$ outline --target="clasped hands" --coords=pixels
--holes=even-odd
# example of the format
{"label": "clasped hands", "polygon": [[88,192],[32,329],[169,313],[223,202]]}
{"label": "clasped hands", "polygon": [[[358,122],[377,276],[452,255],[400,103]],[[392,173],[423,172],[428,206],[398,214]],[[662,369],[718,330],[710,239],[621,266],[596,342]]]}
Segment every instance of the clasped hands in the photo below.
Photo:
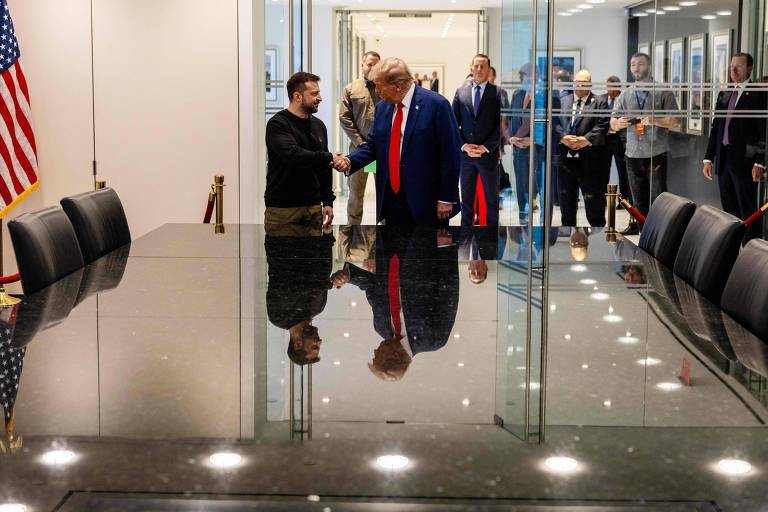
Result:
{"label": "clasped hands", "polygon": [[477,158],[482,157],[482,155],[488,152],[487,148],[483,145],[469,144],[465,144],[462,148],[465,153],[469,156],[473,158]]}
{"label": "clasped hands", "polygon": [[331,164],[332,167],[338,171],[347,174],[351,169],[351,163],[349,159],[345,156],[340,153],[336,153],[333,157]]}
{"label": "clasped hands", "polygon": [[515,136],[509,138],[509,143],[514,146],[521,149],[530,148],[530,137],[513,137]]}
{"label": "clasped hands", "polygon": [[579,150],[586,147],[591,146],[591,143],[586,137],[573,135],[567,135],[561,138],[560,143],[572,150]]}

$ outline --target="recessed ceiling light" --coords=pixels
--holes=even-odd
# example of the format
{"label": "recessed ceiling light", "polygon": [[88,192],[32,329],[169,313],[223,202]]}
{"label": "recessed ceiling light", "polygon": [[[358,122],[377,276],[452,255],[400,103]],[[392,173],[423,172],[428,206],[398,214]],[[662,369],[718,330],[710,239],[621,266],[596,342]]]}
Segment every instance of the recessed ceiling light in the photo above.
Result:
{"label": "recessed ceiling light", "polygon": [[668,11],[680,11],[681,9],[680,7],[676,6],[667,6],[663,7],[663,10]]}
{"label": "recessed ceiling light", "polygon": [[390,470],[392,471],[397,470],[401,470],[405,468],[409,465],[409,460],[407,457],[400,455],[385,455],[377,458],[376,463],[381,469]]}
{"label": "recessed ceiling light", "polygon": [[720,16],[728,16],[732,15],[732,11],[728,10],[720,10],[722,11],[717,11],[716,14]]}
{"label": "recessed ceiling light", "polygon": [[582,279],[581,281],[580,279],[580,284],[589,285],[593,285],[597,284],[597,281],[593,279]]}
{"label": "recessed ceiling light", "polygon": [[612,401],[610,400],[606,400],[603,402],[603,406],[607,408],[613,407],[612,406]]}
{"label": "recessed ceiling light", "polygon": [[663,11],[657,11],[656,14],[657,16],[664,15],[667,13]]}
{"label": "recessed ceiling light", "polygon": [[566,341],[570,341],[572,338],[571,334],[566,334],[565,333],[564,338]]}
{"label": "recessed ceiling light", "polygon": [[466,407],[468,407],[470,404],[470,400],[467,398],[466,398],[462,400],[462,405]]}
{"label": "recessed ceiling light", "polygon": [[605,0],[585,0],[590,4],[600,4],[605,3]]}
{"label": "recessed ceiling light", "polygon": [[328,404],[331,401],[329,397],[324,397],[321,399],[322,403]]}
{"label": "recessed ceiling light", "polygon": [[27,508],[25,505],[17,503],[8,503],[0,505],[0,512],[26,512]]}
{"label": "recessed ceiling light", "polygon": [[618,338],[617,339],[618,342],[624,344],[634,344],[639,342],[640,341],[638,337],[633,336],[629,335],[625,335],[627,336],[622,336]]}
{"label": "recessed ceiling light", "polygon": [[657,12],[655,8],[648,8],[650,9],[645,9],[645,12],[651,14],[653,14]]}
{"label": "recessed ceiling light", "polygon": [[583,369],[589,369],[589,364],[582,364],[581,367]]}
{"label": "recessed ceiling light", "polygon": [[[572,265],[569,269],[573,272],[577,272],[579,273],[587,271],[587,267],[584,265]],[[560,13],[563,14],[565,13]]]}
{"label": "recessed ceiling light", "polygon": [[752,469],[752,465],[747,461],[736,459],[723,459],[718,462],[718,469],[724,473],[731,475],[741,475],[749,473]]}
{"label": "recessed ceiling light", "polygon": [[702,15],[701,18],[705,20],[713,20],[717,19],[717,16],[713,15]]}
{"label": "recessed ceiling light", "polygon": [[648,15],[647,13],[643,12],[637,12],[639,13],[634,13],[634,16],[637,17],[647,17]]}
{"label": "recessed ceiling light", "polygon": [[355,307],[357,307],[357,302],[354,301],[350,303],[350,306],[354,308]]}
{"label": "recessed ceiling light", "polygon": [[221,452],[213,454],[209,457],[209,461],[213,466],[221,468],[231,468],[236,467],[240,465],[242,461],[242,457],[238,454],[230,452]]}
{"label": "recessed ceiling light", "polygon": [[698,4],[698,2],[696,1],[683,1],[679,2],[679,5],[683,7],[694,6]]}
{"label": "recessed ceiling light", "polygon": [[603,321],[610,323],[619,323],[623,321],[623,317],[619,315],[611,314],[609,314],[602,317]]}
{"label": "recessed ceiling light", "polygon": [[637,363],[643,366],[655,366],[661,363],[662,362],[660,359],[649,357],[641,359],[637,361]]}
{"label": "recessed ceiling light", "polygon": [[337,361],[339,360],[333,362],[334,367],[335,366],[339,366],[341,365],[341,361]]}
{"label": "recessed ceiling light", "polygon": [[582,12],[582,10],[577,8],[570,8],[572,9],[568,9],[568,11],[574,13],[578,13]]}
{"label": "recessed ceiling light", "polygon": [[458,362],[457,365],[459,367],[464,367],[465,365],[466,364],[462,362]]}
{"label": "recessed ceiling light", "polygon": [[558,15],[563,16],[572,16],[573,14],[574,13],[566,12],[559,12]]}
{"label": "recessed ceiling light", "polygon": [[72,462],[75,458],[75,453],[71,451],[67,450],[53,450],[43,454],[42,459],[43,463],[50,465],[63,465]]}
{"label": "recessed ceiling light", "polygon": [[577,7],[581,9],[592,9],[593,7],[592,5],[586,4],[580,4],[575,7]]}
{"label": "recessed ceiling light", "polygon": [[570,457],[551,457],[545,460],[545,465],[548,470],[559,473],[565,473],[575,471],[578,467],[578,461]]}
{"label": "recessed ceiling light", "polygon": [[661,390],[666,391],[674,391],[679,389],[682,388],[682,384],[678,382],[663,382],[656,384],[656,387]]}

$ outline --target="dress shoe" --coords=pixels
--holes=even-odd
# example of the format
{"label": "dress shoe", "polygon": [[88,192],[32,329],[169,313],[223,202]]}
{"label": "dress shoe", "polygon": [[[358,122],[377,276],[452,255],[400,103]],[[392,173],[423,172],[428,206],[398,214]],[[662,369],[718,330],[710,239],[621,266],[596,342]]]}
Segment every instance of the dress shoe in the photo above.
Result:
{"label": "dress shoe", "polygon": [[637,223],[630,223],[627,228],[620,232],[623,236],[638,235],[640,232],[639,227]]}

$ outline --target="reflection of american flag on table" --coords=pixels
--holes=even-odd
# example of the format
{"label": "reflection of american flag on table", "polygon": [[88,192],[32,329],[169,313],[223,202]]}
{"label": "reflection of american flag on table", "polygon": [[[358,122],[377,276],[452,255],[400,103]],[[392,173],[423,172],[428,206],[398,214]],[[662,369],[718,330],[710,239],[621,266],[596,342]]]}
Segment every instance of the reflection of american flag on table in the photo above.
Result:
{"label": "reflection of american flag on table", "polygon": [[5,432],[11,434],[13,429],[13,412],[18,390],[26,348],[13,348],[12,344],[16,320],[17,305],[12,307],[0,309],[0,403],[3,407]]}
{"label": "reflection of american flag on table", "polygon": [[0,0],[0,217],[4,216],[13,206],[35,188],[38,183],[38,166],[35,139],[31,124],[32,120],[28,88],[19,60],[20,52],[13,25],[6,0]]}

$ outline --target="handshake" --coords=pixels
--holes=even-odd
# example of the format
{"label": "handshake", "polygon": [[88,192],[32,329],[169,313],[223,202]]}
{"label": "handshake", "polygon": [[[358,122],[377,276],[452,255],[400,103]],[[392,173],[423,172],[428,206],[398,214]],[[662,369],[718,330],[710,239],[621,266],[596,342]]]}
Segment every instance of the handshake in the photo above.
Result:
{"label": "handshake", "polygon": [[347,174],[351,171],[351,164],[349,159],[345,156],[340,153],[336,153],[333,157],[333,159],[330,165],[335,169],[340,172]]}

